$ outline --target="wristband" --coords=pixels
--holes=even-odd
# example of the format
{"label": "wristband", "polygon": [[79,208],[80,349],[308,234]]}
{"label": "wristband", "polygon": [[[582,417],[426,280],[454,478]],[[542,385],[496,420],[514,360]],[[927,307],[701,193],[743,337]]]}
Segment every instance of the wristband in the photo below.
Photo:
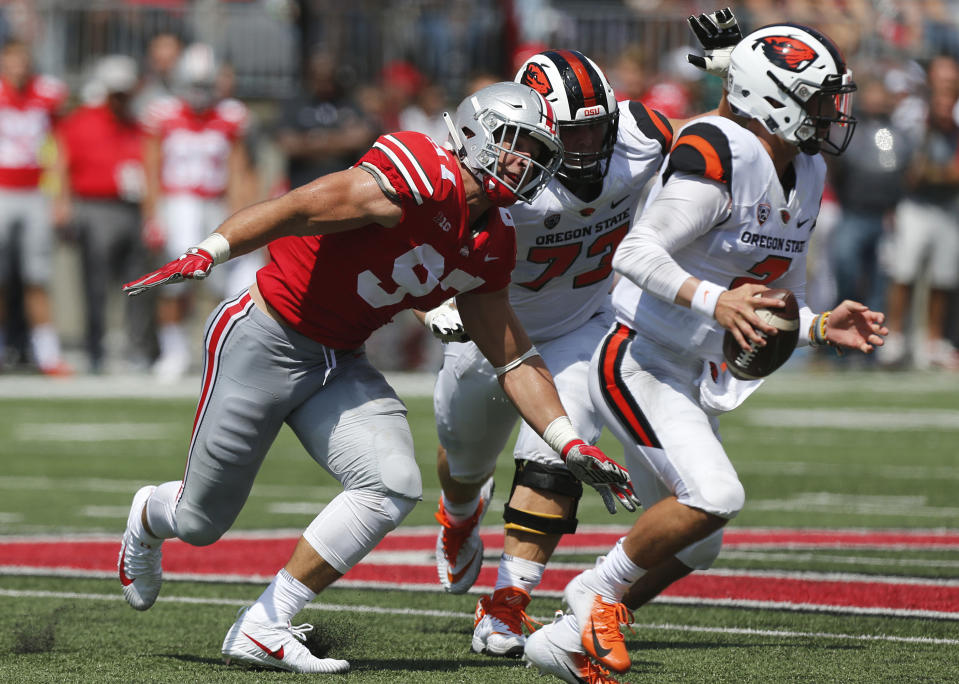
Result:
{"label": "wristband", "polygon": [[817,314],[813,320],[809,330],[809,338],[811,346],[822,346],[829,344],[826,333],[826,325],[832,310]]}
{"label": "wristband", "polygon": [[690,302],[690,309],[711,319],[714,318],[715,311],[718,300],[721,294],[728,289],[703,279],[699,284]]}
{"label": "wristband", "polygon": [[540,355],[535,346],[531,346],[530,349],[517,358],[503,366],[494,368],[496,375],[499,377],[512,370],[520,365],[526,360],[534,356]]}
{"label": "wristband", "polygon": [[565,461],[565,454],[563,454],[563,450],[568,443],[580,439],[572,425],[569,417],[564,415],[553,420],[545,429],[542,436],[543,440],[558,454],[562,454]]}
{"label": "wristband", "polygon": [[230,258],[230,245],[227,239],[222,234],[214,232],[194,247],[198,249],[202,249],[209,253],[213,260],[213,265],[219,265],[226,261]]}

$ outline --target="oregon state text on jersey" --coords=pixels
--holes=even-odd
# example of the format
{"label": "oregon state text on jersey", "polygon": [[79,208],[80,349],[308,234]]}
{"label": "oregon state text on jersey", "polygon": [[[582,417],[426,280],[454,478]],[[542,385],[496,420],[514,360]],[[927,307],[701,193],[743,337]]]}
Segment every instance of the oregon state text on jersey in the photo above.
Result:
{"label": "oregon state text on jersey", "polygon": [[[758,137],[729,119],[711,115],[689,123],[678,132],[663,173],[650,192],[650,202],[674,173],[685,173],[724,183],[731,194],[730,214],[726,220],[672,254],[673,259],[690,275],[731,288],[747,283],[758,283],[792,290],[803,307],[805,298],[806,258],[810,239],[818,214],[825,177],[825,163],[820,155],[799,154],[794,160],[795,182],[792,192],[785,194],[770,157]],[[625,277],[616,286],[612,297],[617,316],[622,323],[666,345],[689,350],[706,359],[721,358],[722,327],[697,313],[646,293]]]}
{"label": "oregon state text on jersey", "polygon": [[579,327],[595,314],[606,300],[613,278],[611,264],[614,251],[629,229],[642,189],[657,171],[672,142],[672,130],[666,118],[639,102],[621,102],[619,128],[615,147],[599,196],[590,202],[581,201],[557,179],[553,179],[531,205],[517,204],[510,208],[517,230],[517,261],[510,288],[510,302],[533,341],[553,339]]}
{"label": "oregon state text on jersey", "polygon": [[160,136],[162,149],[161,185],[165,193],[185,193],[207,198],[219,198],[226,192],[229,172],[228,161],[232,144],[245,133],[248,122],[248,111],[245,105],[234,99],[221,100],[214,108],[197,114],[179,98],[162,98],[150,106],[143,123],[148,134]]}
{"label": "oregon state text on jersey", "polygon": [[467,291],[493,292],[507,286],[515,258],[515,240],[511,217],[506,210],[489,209],[484,224],[469,225],[460,166],[454,155],[420,133],[404,132],[381,136],[357,164],[384,175],[400,198],[404,216],[392,229],[375,224],[331,235],[283,238],[270,243],[271,262],[258,272],[257,281],[265,300],[297,331],[328,346],[341,349],[358,348],[372,332],[391,320],[398,312],[410,308],[429,310],[448,298]]}

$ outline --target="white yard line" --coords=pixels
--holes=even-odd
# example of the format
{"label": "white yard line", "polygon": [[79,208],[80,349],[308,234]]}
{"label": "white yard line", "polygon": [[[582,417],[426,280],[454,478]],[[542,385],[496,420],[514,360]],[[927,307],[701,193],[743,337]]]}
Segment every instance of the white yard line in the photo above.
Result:
{"label": "white yard line", "polygon": [[[785,639],[796,638],[817,638],[868,642],[869,641],[942,645],[959,645],[959,639],[899,636],[882,634],[859,634],[760,629],[690,625],[680,625],[669,623],[634,623],[633,628],[651,630],[772,637]],[[430,617],[468,620],[475,616],[471,613],[407,608],[403,609],[361,605],[345,605],[318,603],[311,603],[306,606],[307,610],[338,612],[354,612],[374,614]],[[120,601],[124,599],[118,594],[100,594],[27,590],[12,590],[0,589],[0,596],[15,598],[61,599],[88,601]],[[166,595],[161,599],[165,603],[176,603],[200,605],[241,606],[247,602],[238,600],[173,596]],[[539,620],[546,622],[550,617],[540,616]]]}

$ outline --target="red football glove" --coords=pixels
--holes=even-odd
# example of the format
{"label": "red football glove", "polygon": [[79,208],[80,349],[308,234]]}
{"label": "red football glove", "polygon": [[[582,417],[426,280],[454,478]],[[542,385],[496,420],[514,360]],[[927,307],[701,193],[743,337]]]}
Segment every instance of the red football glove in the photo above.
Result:
{"label": "red football glove", "polygon": [[186,279],[195,279],[200,280],[206,278],[213,266],[213,257],[204,249],[193,247],[188,250],[176,260],[169,263],[157,270],[144,276],[137,280],[123,285],[122,290],[130,296],[138,295],[152,288],[167,284],[180,282]]}
{"label": "red football glove", "polygon": [[595,488],[601,495],[608,511],[613,514],[617,511],[616,500],[630,512],[634,512],[640,503],[635,494],[627,471],[616,462],[608,457],[597,447],[589,445],[577,438],[567,443],[562,451],[562,456],[569,471],[581,481]]}

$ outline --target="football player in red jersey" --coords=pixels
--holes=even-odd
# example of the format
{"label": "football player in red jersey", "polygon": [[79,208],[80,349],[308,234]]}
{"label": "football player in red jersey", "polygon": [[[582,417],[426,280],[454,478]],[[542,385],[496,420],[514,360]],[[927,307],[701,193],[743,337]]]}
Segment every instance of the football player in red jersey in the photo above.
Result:
{"label": "football player in red jersey", "polygon": [[222,643],[226,658],[300,672],[342,672],[349,668],[347,661],[315,657],[301,644],[304,628],[293,628],[289,620],[319,592],[350,569],[400,523],[423,493],[404,405],[364,355],[362,345],[371,332],[406,308],[428,309],[455,295],[468,331],[495,368],[505,392],[529,424],[564,457],[571,472],[592,486],[609,488],[622,498],[633,498],[626,470],[579,438],[561,404],[550,375],[509,306],[506,288],[514,261],[515,242],[510,215],[501,207],[534,197],[557,169],[563,152],[548,103],[527,85],[499,82],[468,97],[450,118],[451,150],[418,133],[402,132],[381,136],[353,168],[319,178],[276,199],[253,205],[232,216],[205,240],[159,270],[125,286],[131,295],[162,284],[206,277],[213,266],[267,244],[271,258],[249,290],[222,304],[209,318],[205,342],[205,368],[184,479],[142,489],[135,495],[117,564],[124,594],[131,606],[144,611],[154,603],[161,584],[160,543],[173,536],[195,545],[212,544],[231,526],[248,495],[256,473],[282,423],[289,424],[312,457],[345,486],[304,531],[288,563],[254,605],[240,615]]}
{"label": "football player in red jersey", "polygon": [[708,568],[720,552],[723,526],[744,507],[745,492],[719,438],[719,415],[736,407],[763,381],[739,381],[722,368],[722,338],[729,329],[743,348],[776,330],[758,319],[755,309],[784,305],[762,294],[769,288],[789,288],[801,303],[800,338],[809,345],[834,345],[869,353],[883,342],[883,314],[846,299],[830,312],[813,313],[804,303],[807,246],[817,217],[825,179],[825,162],[819,152],[841,154],[855,126],[849,99],[856,86],[835,44],[816,30],[784,23],[753,31],[732,48],[719,115],[694,119],[680,129],[644,209],[616,251],[612,267],[623,276],[612,292],[616,322],[595,353],[590,366],[589,394],[605,422],[623,445],[644,510],[625,537],[594,567],[579,574],[563,590],[569,613],[529,637],[524,655],[539,667],[564,677],[556,664],[589,656],[615,672],[627,672],[631,663],[619,624],[632,621],[629,612],[693,569]]}

